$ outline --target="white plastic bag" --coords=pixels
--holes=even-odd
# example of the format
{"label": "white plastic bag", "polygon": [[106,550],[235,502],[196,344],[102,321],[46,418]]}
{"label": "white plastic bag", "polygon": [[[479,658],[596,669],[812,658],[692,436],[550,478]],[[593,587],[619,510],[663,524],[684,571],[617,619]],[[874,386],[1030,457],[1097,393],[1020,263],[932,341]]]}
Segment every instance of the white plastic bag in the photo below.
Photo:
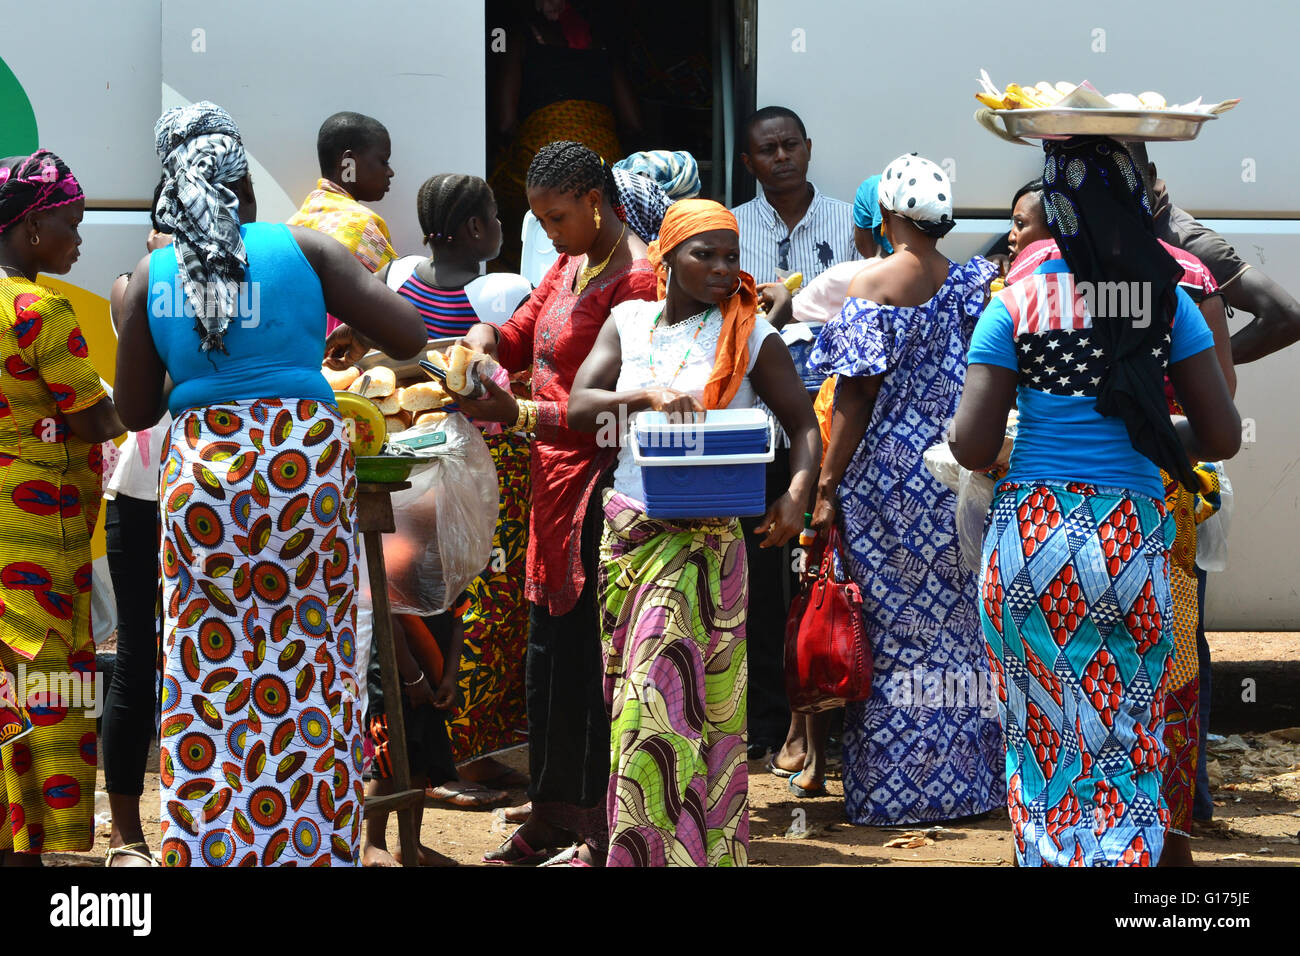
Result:
{"label": "white plastic bag", "polygon": [[107,557],[102,557],[94,560],[92,567],[91,614],[92,640],[97,646],[106,642],[116,630],[118,625],[118,616],[114,589]]}
{"label": "white plastic bag", "polygon": [[923,454],[923,461],[929,471],[941,484],[957,493],[956,524],[963,563],[972,571],[979,572],[981,561],[985,522],[995,493],[996,483],[985,474],[972,472],[958,464],[952,454],[947,442],[943,441],[927,449]]}
{"label": "white plastic bag", "polygon": [[1234,498],[1231,482],[1226,474],[1223,461],[1215,464],[1219,474],[1221,508],[1197,527],[1197,549],[1196,562],[1199,567],[1208,572],[1221,572],[1226,570],[1228,555],[1228,538]]}
{"label": "white plastic bag", "polygon": [[959,482],[961,473],[964,469],[958,464],[952,454],[947,441],[942,441],[926,449],[923,455],[923,462],[934,478],[950,490],[959,491]]}
{"label": "white plastic bag", "polygon": [[970,570],[978,573],[980,569],[986,520],[995,494],[996,483],[986,475],[961,468],[959,480],[956,520],[959,541],[963,562]]}
{"label": "white plastic bag", "polygon": [[[427,466],[410,477],[412,488],[392,494],[396,532],[382,536],[390,603],[393,613],[425,616],[446,611],[462,591],[484,570],[490,558],[499,505],[497,476],[491,454],[478,429],[459,413],[451,414],[437,427],[448,436],[444,445],[436,446]],[[362,594],[368,599],[370,587],[362,554]]]}

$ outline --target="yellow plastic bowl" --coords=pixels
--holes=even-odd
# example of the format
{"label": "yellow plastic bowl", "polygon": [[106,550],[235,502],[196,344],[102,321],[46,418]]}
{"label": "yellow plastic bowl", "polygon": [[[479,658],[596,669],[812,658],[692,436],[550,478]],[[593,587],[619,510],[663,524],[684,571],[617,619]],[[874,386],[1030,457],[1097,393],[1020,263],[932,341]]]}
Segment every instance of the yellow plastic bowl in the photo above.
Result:
{"label": "yellow plastic bowl", "polygon": [[374,402],[355,393],[344,391],[335,391],[336,403],[344,420],[345,431],[355,457],[367,457],[379,455],[387,438],[387,427],[383,414]]}

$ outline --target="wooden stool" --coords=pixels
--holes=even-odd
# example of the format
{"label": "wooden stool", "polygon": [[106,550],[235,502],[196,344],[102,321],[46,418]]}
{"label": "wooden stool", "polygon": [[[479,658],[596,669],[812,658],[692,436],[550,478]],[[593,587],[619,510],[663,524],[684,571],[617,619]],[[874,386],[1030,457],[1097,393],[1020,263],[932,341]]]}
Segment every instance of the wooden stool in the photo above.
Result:
{"label": "wooden stool", "polygon": [[396,812],[398,817],[399,843],[403,866],[419,866],[417,819],[416,811],[425,799],[424,788],[412,789],[406,741],[402,691],[396,659],[381,535],[396,531],[390,494],[411,487],[408,481],[388,483],[359,483],[357,490],[357,526],[363,537],[372,598],[373,618],[372,653],[377,653],[381,672],[388,731],[388,748],[395,793],[365,800],[364,818],[381,813]]}

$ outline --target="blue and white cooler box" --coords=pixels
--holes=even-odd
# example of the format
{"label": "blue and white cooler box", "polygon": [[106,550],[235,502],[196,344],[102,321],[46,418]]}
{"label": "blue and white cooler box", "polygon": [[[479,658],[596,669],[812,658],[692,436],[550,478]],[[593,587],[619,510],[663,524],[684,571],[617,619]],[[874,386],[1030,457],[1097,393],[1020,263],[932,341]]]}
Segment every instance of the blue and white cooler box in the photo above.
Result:
{"label": "blue and white cooler box", "polygon": [[766,464],[773,460],[775,447],[774,422],[763,408],[709,410],[702,421],[671,425],[663,412],[641,412],[633,422],[633,457],[641,471],[644,501],[647,517],[667,519],[719,518],[764,515]]}

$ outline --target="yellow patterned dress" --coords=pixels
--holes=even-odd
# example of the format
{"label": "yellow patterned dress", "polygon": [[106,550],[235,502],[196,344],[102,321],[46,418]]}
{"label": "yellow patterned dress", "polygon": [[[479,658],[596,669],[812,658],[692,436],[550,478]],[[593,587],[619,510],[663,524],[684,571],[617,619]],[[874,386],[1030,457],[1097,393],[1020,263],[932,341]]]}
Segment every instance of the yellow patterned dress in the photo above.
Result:
{"label": "yellow patterned dress", "polygon": [[96,761],[94,706],[95,656],[91,633],[91,537],[100,505],[102,462],[101,449],[72,435],[64,415],[93,407],[106,395],[69,302],[61,296],[26,280],[0,277],[0,686],[0,694],[24,709],[33,727],[27,733],[6,739],[0,747],[0,849],[28,853],[88,850],[93,842],[92,817]]}
{"label": "yellow patterned dress", "polygon": [[1183,835],[1190,835],[1198,749],[1199,709],[1199,676],[1197,646],[1198,594],[1195,566],[1197,546],[1197,525],[1217,511],[1219,504],[1219,473],[1213,464],[1200,464],[1195,469],[1200,485],[1191,492],[1163,471],[1167,509],[1177,529],[1170,551],[1168,563],[1173,610],[1174,653],[1165,677],[1165,713],[1164,742],[1168,752],[1164,775],[1163,790],[1170,812],[1169,831]]}

